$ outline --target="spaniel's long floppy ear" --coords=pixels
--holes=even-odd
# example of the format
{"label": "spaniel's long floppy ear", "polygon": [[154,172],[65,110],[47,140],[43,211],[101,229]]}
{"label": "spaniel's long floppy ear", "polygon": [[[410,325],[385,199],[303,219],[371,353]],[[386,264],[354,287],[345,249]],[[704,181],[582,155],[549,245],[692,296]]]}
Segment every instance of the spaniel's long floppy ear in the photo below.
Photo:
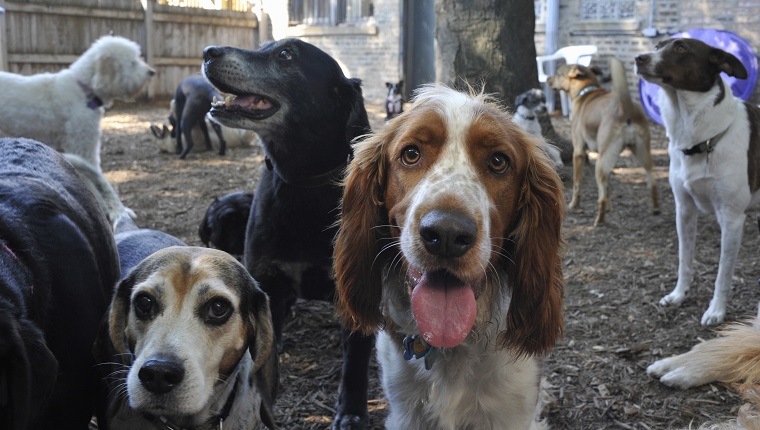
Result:
{"label": "spaniel's long floppy ear", "polygon": [[384,183],[385,179],[384,170],[383,147],[389,132],[381,132],[355,144],[355,157],[349,165],[346,178],[338,233],[335,244],[333,261],[336,279],[337,297],[337,310],[345,326],[366,333],[370,333],[377,329],[382,320],[380,305],[382,295],[381,282],[383,262],[380,257],[382,239],[387,231],[387,211],[383,204]]}
{"label": "spaniel's long floppy ear", "polygon": [[500,344],[513,348],[521,354],[542,354],[548,352],[563,333],[563,319],[562,315],[563,295],[562,253],[564,242],[560,231],[565,209],[562,183],[559,177],[544,156],[534,152],[531,156],[518,206],[519,218],[511,237],[514,241],[510,250],[511,262],[506,266],[511,288],[511,301],[507,319],[507,330],[500,335]]}

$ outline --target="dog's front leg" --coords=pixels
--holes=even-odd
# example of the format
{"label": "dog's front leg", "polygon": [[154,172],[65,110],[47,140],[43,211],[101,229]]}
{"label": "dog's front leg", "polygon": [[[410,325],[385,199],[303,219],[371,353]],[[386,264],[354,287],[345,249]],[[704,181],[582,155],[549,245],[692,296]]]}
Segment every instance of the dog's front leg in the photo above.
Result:
{"label": "dog's front leg", "polygon": [[372,348],[375,342],[375,335],[365,336],[358,332],[352,333],[347,329],[343,327],[342,332],[343,362],[341,384],[339,388],[339,396],[336,406],[336,415],[332,426],[332,430],[362,430],[367,428],[368,420],[367,400],[369,364]]}
{"label": "dog's front leg", "polygon": [[743,231],[743,226],[746,216],[743,212],[734,214],[735,210],[731,213],[719,212],[718,217],[721,228],[721,249],[718,273],[715,284],[714,294],[708,309],[704,314],[701,321],[702,325],[713,325],[722,323],[725,317],[726,304],[730,294],[732,279],[736,262],[742,239]]}
{"label": "dog's front leg", "polygon": [[680,305],[685,299],[691,284],[693,276],[693,263],[696,239],[698,210],[693,200],[682,187],[673,184],[674,193],[676,205],[676,222],[678,241],[678,249],[679,259],[678,278],[676,286],[674,290],[659,301],[660,305]]}

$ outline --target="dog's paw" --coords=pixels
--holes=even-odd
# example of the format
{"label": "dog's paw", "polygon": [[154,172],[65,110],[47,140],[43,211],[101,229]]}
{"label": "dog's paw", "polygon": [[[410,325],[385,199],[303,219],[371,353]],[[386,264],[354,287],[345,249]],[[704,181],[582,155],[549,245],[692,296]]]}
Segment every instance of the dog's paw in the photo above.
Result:
{"label": "dog's paw", "polygon": [[677,291],[673,291],[667,295],[662,298],[658,303],[662,306],[677,306],[681,304],[686,298],[686,294]]}
{"label": "dog's paw", "polygon": [[660,382],[670,387],[683,390],[701,385],[707,382],[703,380],[702,376],[698,370],[693,368],[678,367],[664,374],[659,378]]}
{"label": "dog's paw", "polygon": [[704,326],[711,326],[719,324],[723,322],[725,317],[725,307],[715,306],[712,302],[708,309],[703,315],[700,323]]}
{"label": "dog's paw", "polygon": [[367,429],[367,420],[357,415],[339,415],[336,416],[332,426],[332,430],[363,430]]}

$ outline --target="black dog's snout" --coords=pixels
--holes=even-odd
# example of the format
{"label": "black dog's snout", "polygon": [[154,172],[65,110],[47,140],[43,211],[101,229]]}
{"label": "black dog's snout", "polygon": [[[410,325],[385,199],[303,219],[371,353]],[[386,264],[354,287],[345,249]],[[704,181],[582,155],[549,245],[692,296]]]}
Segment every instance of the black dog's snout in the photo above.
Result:
{"label": "black dog's snout", "polygon": [[146,361],[138,372],[138,376],[143,386],[149,391],[156,394],[163,394],[170,391],[183,380],[185,372],[184,368],[181,364],[169,359],[159,358]]}
{"label": "black dog's snout", "polygon": [[456,212],[437,210],[433,210],[423,216],[419,225],[419,233],[425,247],[431,254],[444,257],[460,257],[473,247],[477,239],[478,227],[474,220],[463,214]]}
{"label": "black dog's snout", "polygon": [[642,54],[635,57],[635,63],[638,65],[644,65],[649,63],[651,59],[650,55],[646,54]]}
{"label": "black dog's snout", "polygon": [[204,61],[208,61],[210,60],[219,58],[223,56],[226,50],[222,47],[213,46],[209,46],[204,49],[203,54]]}

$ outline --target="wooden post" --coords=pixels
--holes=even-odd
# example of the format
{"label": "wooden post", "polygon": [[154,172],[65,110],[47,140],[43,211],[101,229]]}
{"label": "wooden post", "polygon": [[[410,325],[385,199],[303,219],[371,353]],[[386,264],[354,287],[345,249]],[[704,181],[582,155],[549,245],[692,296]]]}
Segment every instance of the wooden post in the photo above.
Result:
{"label": "wooden post", "polygon": [[[144,0],[143,2],[145,18],[145,53],[144,51],[145,60],[150,66],[155,68],[154,57],[154,29],[153,14],[154,0]],[[155,96],[158,83],[158,78],[152,78],[147,87],[147,99],[152,101]]]}
{"label": "wooden post", "polygon": [[5,8],[5,0],[0,0],[0,71],[9,71],[7,44],[5,16],[6,9]]}

